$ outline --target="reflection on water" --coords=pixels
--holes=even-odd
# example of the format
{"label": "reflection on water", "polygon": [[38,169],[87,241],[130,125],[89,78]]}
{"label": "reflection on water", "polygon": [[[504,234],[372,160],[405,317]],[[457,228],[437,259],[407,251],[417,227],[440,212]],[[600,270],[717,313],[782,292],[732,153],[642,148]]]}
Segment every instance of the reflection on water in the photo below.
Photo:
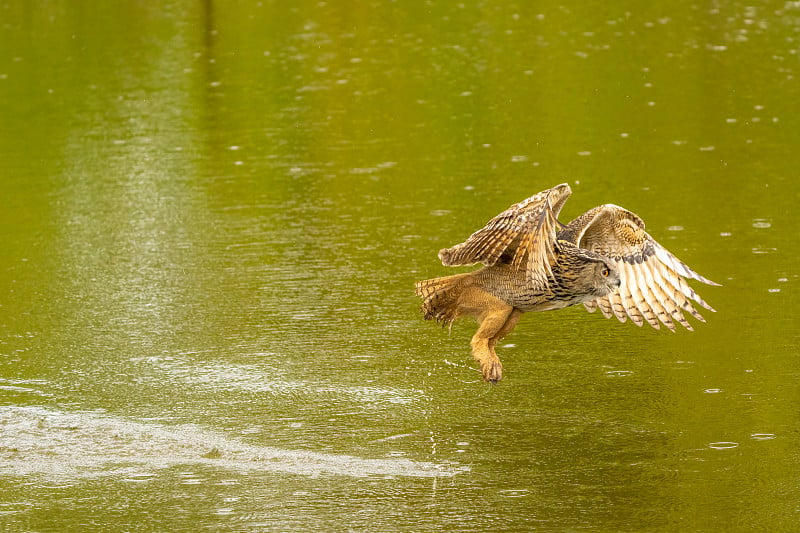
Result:
{"label": "reflection on water", "polygon": [[[796,227],[800,6],[680,1],[662,5],[525,3],[243,2],[233,4],[208,1],[192,3],[50,3],[33,8],[22,1],[0,5],[0,189],[4,207],[0,212],[0,490],[0,529],[55,531],[85,529],[177,531],[218,530],[508,531],[793,530],[797,512],[797,311]],[[525,317],[503,347],[509,375],[497,388],[482,384],[466,347],[474,326],[457,323],[448,336],[420,319],[413,281],[443,273],[435,251],[453,244],[511,203],[563,181],[577,192],[565,208],[565,218],[609,201],[641,214],[655,238],[722,286],[707,298],[718,311],[692,334],[655,332],[606,321],[579,308]]]}
{"label": "reflection on water", "polygon": [[152,358],[146,362],[165,374],[155,374],[150,378],[165,386],[172,382],[177,386],[187,384],[198,390],[207,388],[216,393],[222,388],[275,395],[292,395],[297,402],[303,396],[309,397],[306,401],[313,397],[322,397],[327,401],[336,400],[346,404],[366,403],[372,410],[399,404],[412,404],[424,398],[422,391],[389,389],[359,385],[347,386],[299,381],[291,381],[276,379],[276,374],[280,374],[279,370],[272,368],[265,369],[253,366],[237,366],[219,363],[211,364],[192,364],[172,358]]}

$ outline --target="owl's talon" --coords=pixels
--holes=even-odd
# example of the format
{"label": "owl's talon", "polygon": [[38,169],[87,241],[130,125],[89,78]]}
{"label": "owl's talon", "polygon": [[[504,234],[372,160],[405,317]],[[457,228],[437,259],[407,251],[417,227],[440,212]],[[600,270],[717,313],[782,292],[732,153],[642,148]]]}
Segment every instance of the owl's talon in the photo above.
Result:
{"label": "owl's talon", "polygon": [[491,382],[489,383],[495,384],[501,380],[503,375],[502,368],[502,363],[498,360],[482,365],[481,369],[484,381]]}

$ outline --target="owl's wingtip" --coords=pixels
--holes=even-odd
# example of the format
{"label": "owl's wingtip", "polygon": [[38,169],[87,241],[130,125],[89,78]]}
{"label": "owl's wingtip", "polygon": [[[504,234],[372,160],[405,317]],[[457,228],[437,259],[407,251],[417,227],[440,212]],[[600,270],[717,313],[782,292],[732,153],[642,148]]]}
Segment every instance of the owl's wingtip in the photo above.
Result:
{"label": "owl's wingtip", "polygon": [[569,184],[565,182],[557,185],[551,189],[557,190],[561,192],[572,193],[571,188]]}

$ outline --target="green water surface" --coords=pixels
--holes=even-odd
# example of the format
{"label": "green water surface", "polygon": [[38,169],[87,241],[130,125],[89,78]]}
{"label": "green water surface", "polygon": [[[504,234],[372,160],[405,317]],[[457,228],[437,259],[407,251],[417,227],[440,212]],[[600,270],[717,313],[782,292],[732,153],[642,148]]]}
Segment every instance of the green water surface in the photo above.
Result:
{"label": "green water surface", "polygon": [[[794,531],[800,518],[800,431],[797,208],[800,192],[800,7],[797,2],[435,2],[431,1],[11,2],[0,8],[0,531]],[[719,287],[694,286],[716,310],[692,333],[639,328],[575,309],[527,315],[499,348],[506,378],[496,387],[483,383],[468,350],[474,324],[458,323],[450,333],[422,320],[412,282],[454,271],[441,266],[435,253],[462,240],[510,204],[563,181],[575,191],[562,212],[565,221],[602,202],[619,204],[641,215],[654,237]]]}

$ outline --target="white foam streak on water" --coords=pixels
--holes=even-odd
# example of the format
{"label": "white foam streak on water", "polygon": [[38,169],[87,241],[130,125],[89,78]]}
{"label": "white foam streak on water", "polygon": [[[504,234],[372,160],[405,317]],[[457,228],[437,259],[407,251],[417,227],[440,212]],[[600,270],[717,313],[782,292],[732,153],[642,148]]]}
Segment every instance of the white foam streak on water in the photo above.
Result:
{"label": "white foam streak on water", "polygon": [[148,476],[168,467],[190,464],[229,469],[239,472],[273,472],[312,476],[328,474],[359,477],[378,476],[438,477],[454,475],[469,468],[447,463],[420,462],[401,458],[369,459],[347,455],[283,449],[244,443],[217,432],[192,425],[167,425],[141,422],[100,413],[58,411],[40,407],[2,406],[0,410],[0,474],[14,476],[38,475],[50,479],[74,479],[108,476]]}

